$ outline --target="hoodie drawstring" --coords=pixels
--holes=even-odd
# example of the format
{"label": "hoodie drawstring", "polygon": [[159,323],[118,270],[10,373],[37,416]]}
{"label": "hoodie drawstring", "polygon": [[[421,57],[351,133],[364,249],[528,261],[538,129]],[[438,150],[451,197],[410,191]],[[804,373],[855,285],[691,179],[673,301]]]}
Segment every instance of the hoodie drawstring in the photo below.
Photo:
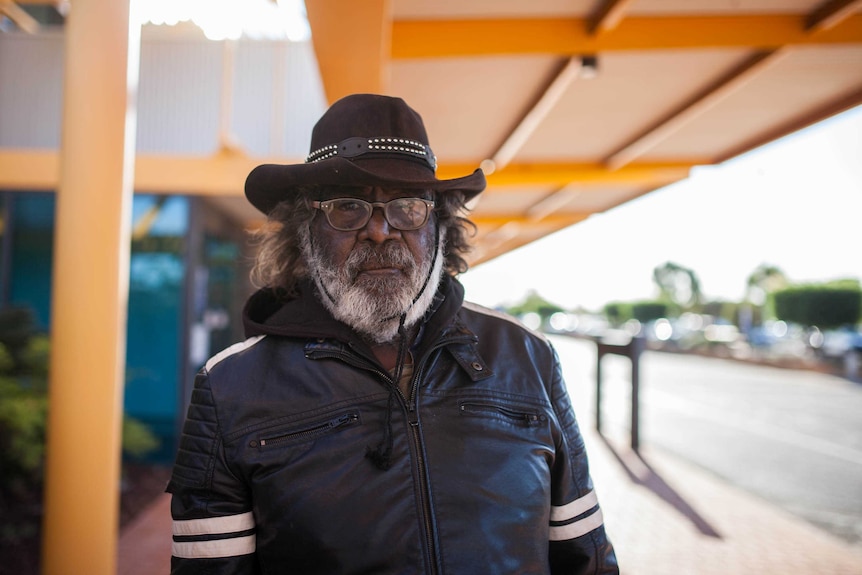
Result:
{"label": "hoodie drawstring", "polygon": [[366,455],[378,468],[384,471],[388,470],[391,466],[393,443],[392,418],[396,390],[401,378],[407,353],[407,335],[405,327],[406,313],[401,316],[398,329],[399,339],[399,346],[393,384],[390,388],[389,392],[384,432],[384,436],[380,443],[374,448],[367,447]]}
{"label": "hoodie drawstring", "polygon": [[431,268],[428,273],[421,288],[406,311],[400,316],[398,329],[399,339],[399,345],[393,385],[390,389],[388,399],[384,436],[380,443],[374,448],[367,447],[366,455],[378,468],[384,471],[391,467],[391,463],[393,444],[392,418],[396,389],[399,384],[403,372],[405,359],[407,354],[408,338],[405,327],[407,315],[414,304],[418,301],[430,282],[434,267],[433,263],[437,258],[440,247],[440,231],[435,222],[435,242]]}

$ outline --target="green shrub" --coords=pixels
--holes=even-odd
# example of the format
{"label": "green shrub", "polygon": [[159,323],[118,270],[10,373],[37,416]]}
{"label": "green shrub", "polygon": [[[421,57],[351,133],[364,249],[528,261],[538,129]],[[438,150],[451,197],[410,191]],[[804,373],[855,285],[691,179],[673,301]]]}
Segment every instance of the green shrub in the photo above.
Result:
{"label": "green shrub", "polygon": [[142,457],[154,451],[159,448],[160,442],[157,436],[151,431],[149,427],[137,420],[127,416],[123,418],[122,431],[122,449],[125,454],[135,457]]}
{"label": "green shrub", "polygon": [[668,305],[660,301],[642,301],[631,304],[631,317],[643,323],[662,318],[668,317]]}
{"label": "green shrub", "polygon": [[611,324],[617,326],[632,318],[631,304],[622,302],[610,302],[604,306],[603,311],[605,316]]}
{"label": "green shrub", "polygon": [[[47,337],[35,335],[35,331],[32,327],[32,316],[19,310],[8,310],[0,313],[0,468],[4,469],[0,477],[0,491],[20,492],[22,485],[41,485],[45,444],[45,435],[48,403],[47,396]],[[14,322],[23,321],[23,325]]]}
{"label": "green shrub", "polygon": [[16,484],[20,481],[39,481],[41,477],[45,445],[45,434],[47,410],[47,398],[44,392],[23,388],[13,379],[4,376],[0,380],[0,467],[4,469],[2,483],[10,482]]}
{"label": "green shrub", "polygon": [[[8,309],[0,311],[0,557],[16,558],[9,572],[22,572],[22,566],[28,566],[27,572],[35,572],[37,561],[42,511],[46,441],[46,427],[49,407],[48,392],[49,338],[36,332],[32,315],[27,310]],[[141,422],[125,418],[123,424],[122,447],[125,455],[135,457],[143,456],[158,447],[158,438]],[[0,573],[8,572],[0,565]]]}
{"label": "green shrub", "polygon": [[775,312],[778,319],[811,327],[815,326],[823,329],[827,329],[856,324],[862,315],[862,290],[857,286],[845,284],[806,285],[794,286],[772,293]]}
{"label": "green shrub", "polygon": [[519,316],[529,313],[537,313],[545,320],[555,313],[564,311],[562,307],[552,303],[545,299],[535,291],[530,291],[525,297],[523,301],[506,309],[506,311],[512,315]]}
{"label": "green shrub", "polygon": [[645,301],[625,302],[614,302],[606,304],[603,310],[606,317],[611,324],[618,326],[631,319],[637,320],[643,323],[665,317],[669,317],[671,313],[671,305],[664,301],[658,300],[643,300]]}
{"label": "green shrub", "polygon": [[[0,470],[0,496],[4,493],[20,494],[23,488],[39,492],[42,486],[48,409],[48,373],[50,346],[48,336],[36,332],[30,311],[17,309],[0,310]],[[130,418],[123,418],[122,445],[124,454],[139,458],[159,448],[159,440],[145,424]]]}

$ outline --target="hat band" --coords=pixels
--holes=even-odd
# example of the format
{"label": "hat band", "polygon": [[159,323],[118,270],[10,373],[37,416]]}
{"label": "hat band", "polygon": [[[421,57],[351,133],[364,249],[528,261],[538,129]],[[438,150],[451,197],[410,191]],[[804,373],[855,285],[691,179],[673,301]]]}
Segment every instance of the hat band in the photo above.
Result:
{"label": "hat band", "polygon": [[335,144],[325,146],[310,153],[305,160],[306,163],[313,163],[334,157],[353,158],[369,155],[383,154],[387,155],[400,154],[422,161],[430,166],[432,171],[436,171],[436,158],[429,146],[417,141],[402,138],[382,137],[374,138],[352,137]]}

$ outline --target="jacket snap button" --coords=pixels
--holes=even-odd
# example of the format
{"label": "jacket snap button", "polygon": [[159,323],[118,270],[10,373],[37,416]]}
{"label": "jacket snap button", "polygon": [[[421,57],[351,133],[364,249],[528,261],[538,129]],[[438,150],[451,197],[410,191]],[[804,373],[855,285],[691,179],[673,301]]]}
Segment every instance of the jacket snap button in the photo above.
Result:
{"label": "jacket snap button", "polygon": [[471,365],[472,368],[477,371],[481,371],[483,370],[483,366],[478,362],[473,362]]}

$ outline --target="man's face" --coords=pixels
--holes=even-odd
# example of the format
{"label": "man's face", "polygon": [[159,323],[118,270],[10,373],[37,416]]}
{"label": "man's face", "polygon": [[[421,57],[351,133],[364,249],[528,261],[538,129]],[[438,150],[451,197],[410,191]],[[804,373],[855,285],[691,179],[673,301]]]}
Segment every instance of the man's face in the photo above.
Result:
{"label": "man's face", "polygon": [[[388,222],[381,207],[375,207],[367,224],[358,230],[340,231],[331,226],[322,210],[318,210],[310,226],[310,237],[303,247],[310,273],[323,293],[324,303],[334,316],[378,343],[392,341],[396,335],[400,317],[409,311],[407,325],[419,319],[430,304],[439,280],[442,263],[442,248],[435,262],[435,238],[437,227],[432,215],[425,225],[415,230],[399,230]],[[432,199],[429,192],[375,188],[331,188],[320,199],[355,198],[371,202],[387,202],[397,198],[413,197]],[[429,283],[420,301],[415,302],[430,273],[437,275]]]}

